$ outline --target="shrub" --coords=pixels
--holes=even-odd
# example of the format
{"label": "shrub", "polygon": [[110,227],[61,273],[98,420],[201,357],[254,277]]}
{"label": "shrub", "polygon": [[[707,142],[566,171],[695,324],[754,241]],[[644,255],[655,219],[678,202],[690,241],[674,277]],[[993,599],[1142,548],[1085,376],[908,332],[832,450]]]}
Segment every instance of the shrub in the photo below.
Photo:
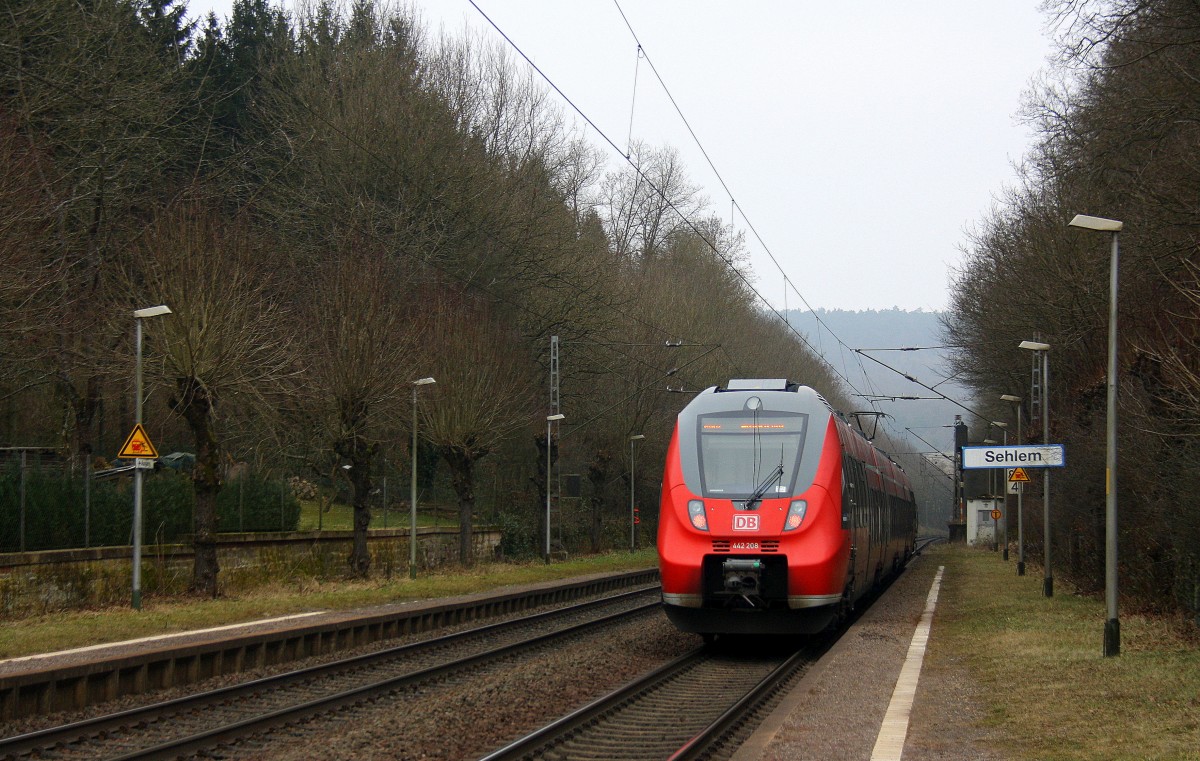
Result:
{"label": "shrub", "polygon": [[[83,478],[53,469],[28,468],[25,475],[24,548],[28,551],[76,548],[86,546],[120,546],[132,543],[132,477],[92,482],[89,514],[86,505]],[[228,482],[217,497],[220,526],[224,531],[238,531],[240,524],[245,531],[295,531],[299,524],[300,504],[286,483],[250,475]],[[194,495],[189,475],[170,469],[146,473],[143,489],[143,540],[146,544],[178,542],[193,531]],[[16,465],[0,473],[0,552],[16,552],[21,549],[20,466]]]}
{"label": "shrub", "polygon": [[300,502],[285,482],[269,480],[255,474],[249,474],[227,482],[218,495],[219,530],[230,532],[295,531],[299,524]]}

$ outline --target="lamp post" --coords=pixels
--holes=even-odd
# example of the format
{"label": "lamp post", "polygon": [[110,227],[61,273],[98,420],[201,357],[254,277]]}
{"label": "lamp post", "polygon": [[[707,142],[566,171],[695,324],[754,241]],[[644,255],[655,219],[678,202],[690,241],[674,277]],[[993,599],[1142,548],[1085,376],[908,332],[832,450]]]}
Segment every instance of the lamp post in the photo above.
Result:
{"label": "lamp post", "polygon": [[[995,468],[988,468],[989,482],[989,500],[991,503],[991,510],[995,511]],[[999,519],[993,516],[993,552],[998,551],[999,545]],[[985,438],[982,442],[983,445],[990,446],[1000,443],[993,439],[989,438]]]}
{"label": "lamp post", "polygon": [[[1050,505],[1050,474],[1048,469],[1043,469],[1043,525],[1044,563],[1043,595],[1047,597],[1053,597],[1053,578],[1051,562]],[[1043,444],[1049,444],[1048,427],[1049,429],[1048,352],[1051,345],[1035,341],[1021,341],[1019,348],[1035,352],[1035,356],[1040,359],[1042,373],[1041,386],[1042,400]]]}
{"label": "lamp post", "polygon": [[[1017,572],[1019,576],[1025,576],[1025,560],[1023,526],[1023,484],[1020,484],[1017,493],[1018,531],[1018,555]],[[1022,415],[1021,406],[1022,398],[1017,395],[1000,395],[1000,400],[1015,404],[1017,416],[1016,445],[1021,446],[1021,431]]]}
{"label": "lamp post", "polygon": [[1104,657],[1120,655],[1120,635],[1117,593],[1117,441],[1116,436],[1117,414],[1117,323],[1119,244],[1119,233],[1124,226],[1121,221],[1077,214],[1068,225],[1074,227],[1112,233],[1110,265],[1110,301],[1109,308],[1106,449],[1106,529],[1105,558],[1106,620],[1104,632]]}
{"label": "lamp post", "polygon": [[546,565],[550,565],[551,521],[551,430],[554,422],[566,419],[564,414],[558,413],[546,417],[547,424],[546,441],[546,494],[545,517],[545,552],[544,557]]}
{"label": "lamp post", "polygon": [[425,377],[412,382],[413,413],[411,459],[410,523],[410,566],[409,571],[410,579],[416,579],[417,551],[417,480],[418,412],[417,407],[418,393],[418,387],[436,383],[435,379],[431,377]]}
{"label": "lamp post", "polygon": [[[132,584],[132,596],[131,605],[136,610],[141,610],[141,576],[142,524],[143,476],[140,458],[135,461],[134,480],[133,551]],[[135,423],[139,428],[143,421],[143,363],[142,359],[143,333],[142,319],[171,314],[170,308],[166,304],[133,311],[136,328],[135,418]]]}
{"label": "lamp post", "polygon": [[630,500],[631,552],[635,552],[637,548],[636,541],[636,526],[635,493],[634,445],[636,441],[644,440],[645,436],[641,434],[638,434],[629,436],[630,442]]}
{"label": "lamp post", "polygon": [[[1007,477],[1001,477],[1001,496],[1003,503],[1003,543],[1002,558],[1005,562],[1009,560],[1009,554],[1007,530],[1008,522],[1007,485]],[[1002,445],[1007,446],[1007,431],[1008,423],[1001,421],[992,421],[992,425],[1001,429],[1002,433]],[[1006,470],[1002,469],[1001,472],[1006,474]]]}

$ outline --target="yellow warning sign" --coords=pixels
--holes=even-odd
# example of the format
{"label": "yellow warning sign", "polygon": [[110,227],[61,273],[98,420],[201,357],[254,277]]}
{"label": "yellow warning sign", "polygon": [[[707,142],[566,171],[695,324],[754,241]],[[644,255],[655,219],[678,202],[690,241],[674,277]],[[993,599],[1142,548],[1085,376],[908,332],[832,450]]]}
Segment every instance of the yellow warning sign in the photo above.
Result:
{"label": "yellow warning sign", "polygon": [[129,435],[117,456],[118,458],[155,459],[158,455],[145,430],[141,424],[136,424],[133,430]]}
{"label": "yellow warning sign", "polygon": [[1018,483],[1030,482],[1030,479],[1024,468],[1018,467],[1011,470],[1011,473],[1008,480],[1011,482]]}

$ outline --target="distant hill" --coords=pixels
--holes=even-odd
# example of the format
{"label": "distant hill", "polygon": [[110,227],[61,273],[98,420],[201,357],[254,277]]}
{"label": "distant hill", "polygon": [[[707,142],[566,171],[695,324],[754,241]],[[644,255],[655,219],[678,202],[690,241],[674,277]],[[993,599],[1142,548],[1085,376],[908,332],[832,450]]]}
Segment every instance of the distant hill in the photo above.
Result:
{"label": "distant hill", "polygon": [[[892,309],[883,310],[848,311],[819,309],[815,311],[789,310],[786,314],[788,320],[836,369],[850,379],[858,411],[876,409],[892,417],[887,423],[894,435],[903,437],[907,426],[943,451],[951,450],[951,430],[940,426],[952,426],[955,414],[964,413],[961,408],[946,400],[926,400],[938,394],[904,378],[900,373],[906,374],[952,398],[971,406],[969,392],[948,378],[947,350],[936,348],[942,346],[939,312]],[[923,397],[917,401],[880,397]],[[905,348],[920,348],[915,351],[897,351]],[[839,347],[838,338],[849,348]],[[863,354],[854,353],[854,349],[863,350]]]}

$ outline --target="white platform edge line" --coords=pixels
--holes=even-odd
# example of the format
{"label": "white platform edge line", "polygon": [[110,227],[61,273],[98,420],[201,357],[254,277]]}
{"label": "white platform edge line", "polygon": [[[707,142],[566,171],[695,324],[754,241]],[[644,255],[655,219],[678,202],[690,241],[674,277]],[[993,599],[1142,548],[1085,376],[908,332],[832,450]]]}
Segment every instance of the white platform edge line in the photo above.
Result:
{"label": "white platform edge line", "polygon": [[0,666],[81,653],[108,648],[114,648],[134,644],[157,641],[230,630],[252,626],[274,623],[319,615],[325,611],[315,611],[272,618],[245,622],[200,630],[191,630],[151,636],[142,638],[104,643],[67,650],[16,657],[9,659],[0,660]]}
{"label": "white platform edge line", "polygon": [[926,606],[915,631],[872,752],[871,761],[900,761],[907,734],[911,712],[939,592],[944,566],[939,566],[926,601]]}

